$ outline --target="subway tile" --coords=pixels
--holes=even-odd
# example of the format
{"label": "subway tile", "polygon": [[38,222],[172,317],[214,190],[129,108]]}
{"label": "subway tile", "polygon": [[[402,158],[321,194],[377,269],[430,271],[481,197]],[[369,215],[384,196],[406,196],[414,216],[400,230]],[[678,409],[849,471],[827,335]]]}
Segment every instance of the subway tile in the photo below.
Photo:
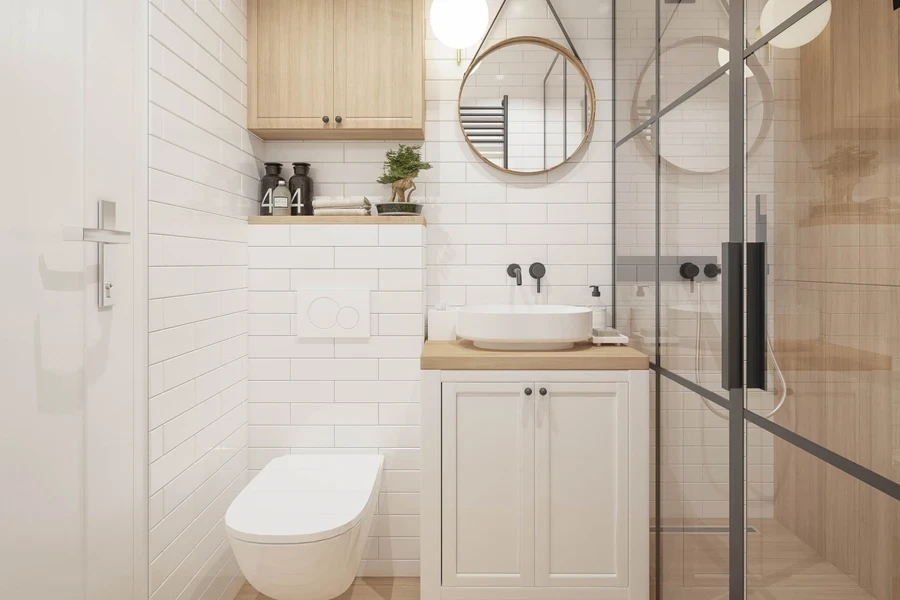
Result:
{"label": "subway tile", "polygon": [[361,447],[365,448],[376,447],[419,447],[420,441],[419,426],[340,426],[335,426],[335,447]]}
{"label": "subway tile", "polygon": [[419,313],[423,310],[424,302],[424,296],[422,292],[373,292],[371,295],[371,312],[374,314],[402,314]]}
{"label": "subway tile", "polygon": [[334,346],[335,358],[415,358],[420,356],[423,343],[422,336],[377,336],[362,340],[336,340]]}
{"label": "subway tile", "polygon": [[[379,226],[369,225],[351,225],[347,224],[335,225],[326,225],[311,224],[307,225],[290,225],[290,241],[293,246],[325,247],[332,246],[338,247],[347,246],[378,246],[378,232]],[[294,265],[299,268],[304,265]]]}
{"label": "subway tile", "polygon": [[425,228],[420,225],[404,225],[382,224],[378,226],[378,245],[383,246],[414,246],[412,247],[424,246],[425,242]]}
{"label": "subway tile", "polygon": [[255,380],[252,376],[249,385],[249,402],[273,402],[286,403],[309,402],[333,402],[335,398],[335,385],[343,382],[327,381],[269,381]]}
{"label": "subway tile", "polygon": [[249,354],[256,359],[275,358],[326,358],[335,356],[334,340],[314,340],[298,338],[293,336],[249,336]]}
{"label": "subway tile", "polygon": [[379,276],[378,289],[381,291],[424,291],[425,279],[425,270],[420,268],[418,269],[383,269],[379,270]]}
{"label": "subway tile", "polygon": [[378,406],[373,404],[335,403],[301,403],[290,405],[290,422],[294,425],[372,425],[378,423]]}
{"label": "subway tile", "polygon": [[378,268],[365,269],[359,268],[325,269],[314,269],[298,268],[291,270],[291,290],[314,288],[352,288],[378,290]]}
{"label": "subway tile", "polygon": [[310,269],[314,268],[329,269],[335,267],[335,249],[324,247],[307,248],[303,247],[250,247],[249,252],[249,263],[256,268],[282,269],[301,268]]}
{"label": "subway tile", "polygon": [[420,247],[389,247],[343,248],[339,247],[334,250],[334,266],[339,269],[344,268],[391,268],[395,269],[412,268],[421,268],[424,264],[424,250]]}
{"label": "subway tile", "polygon": [[248,240],[248,244],[252,247],[291,246],[291,225],[281,224],[252,224],[247,226],[249,231]]}
{"label": "subway tile", "polygon": [[334,398],[336,402],[343,402],[402,403],[419,402],[420,388],[418,380],[404,381],[334,381]]}
{"label": "subway tile", "polygon": [[385,336],[401,335],[408,336],[420,336],[424,335],[424,317],[420,314],[411,314],[407,315],[399,314],[383,314],[378,316],[378,335]]}
{"label": "subway tile", "polygon": [[342,380],[372,380],[378,378],[378,361],[374,359],[333,358],[335,359],[294,359],[290,361],[290,379],[295,381]]}
{"label": "subway tile", "polygon": [[588,225],[584,224],[570,225],[549,224],[545,225],[508,225],[507,230],[507,241],[511,244],[582,244],[588,242]]}

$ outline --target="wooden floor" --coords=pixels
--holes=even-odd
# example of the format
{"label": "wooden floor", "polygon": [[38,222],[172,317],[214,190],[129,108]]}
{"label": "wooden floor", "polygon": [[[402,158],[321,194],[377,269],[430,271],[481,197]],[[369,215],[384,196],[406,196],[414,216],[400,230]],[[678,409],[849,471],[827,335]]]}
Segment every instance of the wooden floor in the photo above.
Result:
{"label": "wooden floor", "polygon": [[[747,600],[873,600],[873,596],[860,587],[857,582],[827,561],[775,520],[753,520],[749,523],[759,531],[747,535],[748,561]],[[662,600],[728,600],[728,534],[666,533],[661,536],[663,557]],[[420,596],[418,578],[386,578],[368,577],[359,579],[337,600],[418,600]],[[238,594],[237,600],[270,600],[246,584]],[[679,522],[665,525],[727,525],[727,522]]]}
{"label": "wooden floor", "polygon": [[[826,560],[775,520],[751,520],[749,524],[759,531],[747,534],[747,600],[873,600],[873,596],[859,586],[856,581]],[[693,534],[665,533],[661,535],[663,556],[662,595],[663,600],[728,600],[728,534]],[[704,524],[728,525],[724,522]]]}
{"label": "wooden floor", "polygon": [[[355,583],[343,594],[335,600],[419,600],[420,595],[419,578],[364,577],[356,579]],[[269,600],[269,597],[257,592],[248,582],[238,593],[236,600]]]}

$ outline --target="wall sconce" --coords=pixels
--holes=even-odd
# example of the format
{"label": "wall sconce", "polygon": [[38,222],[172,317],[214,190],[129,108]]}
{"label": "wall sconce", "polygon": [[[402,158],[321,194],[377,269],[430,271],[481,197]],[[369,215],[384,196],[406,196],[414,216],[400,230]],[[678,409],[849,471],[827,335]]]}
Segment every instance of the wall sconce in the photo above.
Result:
{"label": "wall sconce", "polygon": [[430,12],[430,21],[432,30],[439,41],[448,46],[457,50],[457,64],[461,64],[462,56],[462,50],[476,43],[484,34],[488,24],[488,8],[486,0],[434,0]]}

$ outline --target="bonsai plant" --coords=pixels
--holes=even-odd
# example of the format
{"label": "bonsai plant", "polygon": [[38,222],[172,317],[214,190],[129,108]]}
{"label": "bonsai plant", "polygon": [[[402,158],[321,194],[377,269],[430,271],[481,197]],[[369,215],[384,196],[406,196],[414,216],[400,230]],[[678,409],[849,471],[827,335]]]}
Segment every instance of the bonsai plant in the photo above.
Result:
{"label": "bonsai plant", "polygon": [[384,173],[377,181],[377,183],[393,186],[390,201],[391,207],[386,210],[382,209],[387,205],[380,204],[378,208],[379,212],[406,212],[419,213],[419,208],[415,205],[400,207],[395,204],[400,203],[409,203],[412,192],[416,190],[414,179],[418,176],[420,171],[431,169],[432,165],[421,160],[421,145],[411,146],[400,144],[397,150],[387,150],[384,165]]}

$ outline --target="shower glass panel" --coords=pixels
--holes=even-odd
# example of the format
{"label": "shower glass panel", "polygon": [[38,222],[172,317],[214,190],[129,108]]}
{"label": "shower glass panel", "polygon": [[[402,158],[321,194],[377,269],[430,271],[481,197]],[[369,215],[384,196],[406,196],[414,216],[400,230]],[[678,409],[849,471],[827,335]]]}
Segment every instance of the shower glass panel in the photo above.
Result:
{"label": "shower glass panel", "polygon": [[702,396],[663,376],[660,383],[660,428],[661,432],[660,477],[660,495],[661,527],[659,539],[662,560],[660,574],[662,599],[727,598],[729,579],[729,511],[728,422],[711,416]]}
{"label": "shower glass panel", "polygon": [[[778,123],[759,151],[746,157],[746,224],[748,241],[767,242],[767,391],[749,390],[747,408],[761,415],[772,414],[774,422],[895,481],[900,483],[900,327],[897,309],[900,304],[900,181],[896,172],[900,159],[900,62],[896,53],[900,22],[888,3],[865,0],[831,0],[831,22],[819,36],[799,49],[763,48],[748,59],[761,64],[771,81],[768,99],[747,95],[747,130],[754,127],[766,104],[778,102]],[[893,52],[879,54],[884,64],[868,64],[864,40],[869,37],[893,39]],[[802,21],[781,35],[793,36]]]}
{"label": "shower glass panel", "polygon": [[623,334],[631,336],[634,345],[651,357],[655,357],[656,305],[656,216],[657,184],[655,142],[652,138],[655,126],[646,129],[617,148],[615,167],[616,191],[615,216],[616,224],[616,326]]}
{"label": "shower glass panel", "polygon": [[728,59],[729,17],[727,0],[696,0],[688,2],[677,0],[660,0],[660,92],[662,109],[718,70]]}
{"label": "shower glass panel", "polygon": [[[775,120],[762,142],[745,153],[745,234],[747,242],[766,248],[759,269],[747,264],[747,376],[765,385],[747,385],[745,403],[752,420],[747,429],[746,516],[761,535],[747,538],[747,597],[771,597],[900,600],[900,372],[900,324],[897,308],[900,303],[900,180],[897,175],[900,158],[900,20],[891,3],[874,0],[834,0],[808,3],[782,2],[785,7],[812,11],[746,59],[756,77],[746,80],[744,118],[748,147],[764,121]],[[763,34],[771,27],[773,6],[755,11],[748,5],[745,24],[748,30],[761,22]],[[760,301],[766,312],[750,317]]]}
{"label": "shower glass panel", "polygon": [[616,72],[615,111],[615,126],[616,140],[621,139],[645,122],[656,113],[656,82],[657,78],[656,57],[656,0],[617,0],[615,19],[615,68]]}
{"label": "shower glass panel", "polygon": [[[746,570],[747,598],[806,600],[900,600],[900,525],[900,502],[860,481],[851,475],[774,436],[753,425],[748,425],[747,464],[748,522]],[[770,456],[774,458],[774,466],[766,463]]]}
{"label": "shower glass panel", "polygon": [[721,279],[716,271],[704,272],[708,265],[718,268],[722,243],[728,241],[728,139],[728,78],[723,76],[662,116],[659,122],[660,200],[659,210],[660,232],[659,274],[660,290],[660,366],[707,389],[721,392]]}
{"label": "shower glass panel", "polygon": [[[653,8],[637,0],[616,0],[615,114],[616,326],[631,337],[631,344],[649,355],[655,375],[653,399],[654,503],[651,508],[652,598],[900,600],[900,317],[900,41],[900,15],[887,0],[658,0]],[[713,37],[722,39],[726,52],[703,53]],[[727,63],[742,47],[744,56]]]}

